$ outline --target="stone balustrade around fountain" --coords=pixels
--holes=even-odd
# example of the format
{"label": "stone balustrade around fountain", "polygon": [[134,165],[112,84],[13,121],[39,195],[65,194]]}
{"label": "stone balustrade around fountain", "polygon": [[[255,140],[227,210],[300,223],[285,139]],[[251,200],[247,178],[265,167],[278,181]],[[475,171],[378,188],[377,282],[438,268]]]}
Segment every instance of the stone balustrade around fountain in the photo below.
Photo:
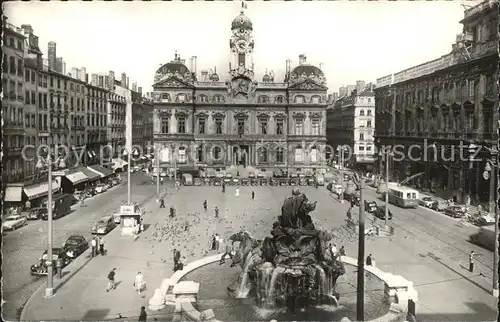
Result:
{"label": "stone balustrade around fountain", "polygon": [[[218,322],[213,311],[209,309],[201,312],[194,308],[193,303],[190,299],[196,298],[193,292],[199,293],[195,286],[199,283],[180,281],[185,275],[196,269],[220,260],[222,254],[217,254],[194,261],[185,266],[183,270],[175,272],[171,277],[164,280],[160,289],[155,290],[155,295],[150,301],[150,310],[151,308],[151,302],[157,302],[163,300],[163,305],[168,304],[176,305],[174,321],[186,320],[195,321],[203,321]],[[418,294],[412,283],[401,276],[385,272],[374,266],[365,266],[365,270],[384,282],[385,288],[385,292],[396,300],[391,305],[388,313],[373,321],[382,322],[405,321],[408,308],[408,300],[412,300],[416,304],[418,300]],[[357,258],[342,256],[341,261],[347,265],[357,266]],[[179,290],[183,290],[190,293],[191,298],[176,297],[175,290],[180,294]],[[174,296],[172,301],[167,300],[168,295]],[[184,287],[175,287],[183,282]],[[347,318],[341,321],[349,321]],[[156,304],[154,307],[161,307]]]}

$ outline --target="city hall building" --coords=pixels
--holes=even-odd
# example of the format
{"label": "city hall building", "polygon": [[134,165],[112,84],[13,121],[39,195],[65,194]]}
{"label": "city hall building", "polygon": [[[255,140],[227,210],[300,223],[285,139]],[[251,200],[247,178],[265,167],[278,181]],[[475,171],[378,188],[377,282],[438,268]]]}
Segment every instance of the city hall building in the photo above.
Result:
{"label": "city hall building", "polygon": [[300,65],[292,67],[290,61],[286,62],[285,78],[282,82],[275,81],[273,72],[266,72],[262,79],[256,79],[253,58],[254,42],[252,21],[242,12],[231,23],[232,34],[228,51],[229,64],[228,79],[223,79],[215,72],[202,71],[198,76],[195,56],[190,58],[189,69],[177,53],[174,59],[157,70],[153,84],[154,122],[154,143],[161,146],[159,158],[162,167],[171,168],[174,163],[178,169],[206,169],[223,170],[234,167],[271,171],[281,173],[313,170],[323,165],[324,146],[326,142],[326,78],[321,69],[307,63],[305,54],[299,56]]}

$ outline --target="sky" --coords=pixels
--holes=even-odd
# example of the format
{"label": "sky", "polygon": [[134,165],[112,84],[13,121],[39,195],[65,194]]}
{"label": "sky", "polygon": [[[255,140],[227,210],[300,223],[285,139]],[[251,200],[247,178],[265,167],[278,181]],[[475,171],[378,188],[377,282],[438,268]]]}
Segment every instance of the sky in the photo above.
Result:
{"label": "sky", "polygon": [[[254,57],[256,79],[260,81],[266,70],[274,70],[276,83],[283,80],[286,59],[290,59],[293,66],[298,65],[298,56],[306,53],[308,62],[317,66],[322,63],[330,92],[337,92],[340,85],[355,84],[356,80],[375,81],[379,78],[439,57],[450,52],[452,44],[462,28],[459,22],[463,17],[463,8],[459,1],[386,2],[302,1],[287,2],[277,1],[248,1],[245,13],[253,22],[253,35],[255,42]],[[118,79],[123,71],[145,91],[151,91],[155,72],[161,65],[169,62],[177,51],[189,67],[189,57],[197,56],[198,71],[216,68],[221,80],[228,79],[230,29],[232,20],[241,12],[241,1],[150,2],[3,2],[4,14],[13,25],[30,24],[39,38],[40,47],[46,59],[48,41],[57,42],[57,55],[65,60],[67,73],[74,67],[86,67],[88,74],[113,70]]]}

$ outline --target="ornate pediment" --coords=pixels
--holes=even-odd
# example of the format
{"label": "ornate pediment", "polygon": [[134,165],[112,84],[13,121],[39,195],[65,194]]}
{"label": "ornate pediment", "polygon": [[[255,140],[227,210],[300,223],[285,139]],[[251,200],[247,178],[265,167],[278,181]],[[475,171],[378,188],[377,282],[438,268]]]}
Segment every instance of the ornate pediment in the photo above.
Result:
{"label": "ornate pediment", "polygon": [[187,118],[190,114],[190,112],[189,111],[179,110],[180,111],[176,111],[175,116],[177,118]]}
{"label": "ornate pediment", "polygon": [[276,119],[285,119],[286,117],[286,115],[285,114],[280,112],[281,113],[274,113],[273,118]]}
{"label": "ornate pediment", "polygon": [[304,112],[293,112],[292,115],[293,118],[299,118],[304,119],[306,116]]}
{"label": "ornate pediment", "polygon": [[157,114],[159,118],[170,118],[172,114],[170,110],[168,109],[159,109],[158,111],[157,109]]}
{"label": "ornate pediment", "polygon": [[325,86],[319,84],[309,79],[307,79],[303,81],[290,86],[289,89],[294,90],[298,90],[317,91],[326,91],[328,88]]}
{"label": "ornate pediment", "polygon": [[212,118],[215,119],[224,119],[226,116],[226,114],[221,112],[216,112],[212,114]]}
{"label": "ornate pediment", "polygon": [[154,88],[194,88],[194,86],[193,85],[174,76],[173,76],[166,79],[163,79],[154,84],[153,87]]}
{"label": "ornate pediment", "polygon": [[239,112],[235,114],[234,117],[236,119],[247,119],[249,117],[248,113],[243,112]]}
{"label": "ornate pediment", "polygon": [[257,88],[257,82],[252,82],[250,78],[243,76],[239,76],[235,78],[234,77],[231,81],[227,81],[226,84],[228,92],[228,95],[234,98],[242,96],[249,98],[253,98],[255,96],[255,92]]}
{"label": "ornate pediment", "polygon": [[195,114],[196,117],[201,119],[205,119],[208,118],[208,114],[204,112],[199,112]]}
{"label": "ornate pediment", "polygon": [[263,119],[268,120],[270,117],[270,115],[266,113],[261,113],[257,115],[258,120],[259,119]]}

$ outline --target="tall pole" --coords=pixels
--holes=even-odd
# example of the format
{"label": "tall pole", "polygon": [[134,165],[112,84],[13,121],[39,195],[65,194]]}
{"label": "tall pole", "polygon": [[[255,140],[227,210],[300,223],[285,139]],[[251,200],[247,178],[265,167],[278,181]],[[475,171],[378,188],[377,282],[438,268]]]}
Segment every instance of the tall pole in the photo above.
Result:
{"label": "tall pole", "polygon": [[[497,156],[498,151],[496,149],[492,149],[491,155],[492,159],[491,172],[490,180],[490,213],[494,213],[495,219],[495,231],[494,246],[493,279],[493,296],[497,297],[499,296],[498,269],[498,264],[499,252],[498,248],[499,244],[498,238],[499,228],[499,220],[498,207],[495,200],[496,195],[495,192],[495,182],[497,179],[497,169],[496,169],[498,165]],[[491,212],[491,207],[493,206],[494,210],[495,211]],[[491,202],[492,198],[494,202]]]}
{"label": "tall pole", "polygon": [[177,155],[175,149],[174,152],[174,181],[177,182]]}
{"label": "tall pole", "polygon": [[159,149],[157,144],[155,147],[156,169],[156,173],[157,197],[159,201],[160,195],[160,176],[159,163],[160,165],[159,158]]}
{"label": "tall pole", "polygon": [[127,187],[127,197],[128,205],[131,205],[131,155],[132,151],[128,151],[128,155],[127,153],[128,159],[128,163],[127,174],[128,178]]}
{"label": "tall pole", "polygon": [[47,269],[47,285],[45,293],[45,297],[51,297],[54,295],[53,280],[53,256],[52,252],[53,236],[53,225],[52,196],[52,163],[51,156],[49,150],[48,161],[48,201],[47,205],[48,219],[48,227],[47,250],[47,263],[46,261]]}
{"label": "tall pole", "polygon": [[341,179],[340,177],[341,185],[341,191],[339,195],[340,202],[343,203],[344,199],[344,172],[343,168],[344,162],[344,157],[343,152],[344,154],[343,146],[340,146],[340,151],[339,155],[340,161],[340,173]]}
{"label": "tall pole", "polygon": [[389,180],[389,151],[386,152],[385,169],[385,181],[386,185],[385,200],[385,215],[384,213],[385,225],[389,224],[388,223],[388,216],[389,208],[388,210],[389,198],[389,184],[388,186]]}
{"label": "tall pole", "polygon": [[365,241],[365,227],[364,204],[364,198],[363,193],[364,183],[364,179],[361,179],[359,183],[360,193],[359,221],[358,253],[358,259],[357,282],[357,321],[364,321],[364,269]]}

